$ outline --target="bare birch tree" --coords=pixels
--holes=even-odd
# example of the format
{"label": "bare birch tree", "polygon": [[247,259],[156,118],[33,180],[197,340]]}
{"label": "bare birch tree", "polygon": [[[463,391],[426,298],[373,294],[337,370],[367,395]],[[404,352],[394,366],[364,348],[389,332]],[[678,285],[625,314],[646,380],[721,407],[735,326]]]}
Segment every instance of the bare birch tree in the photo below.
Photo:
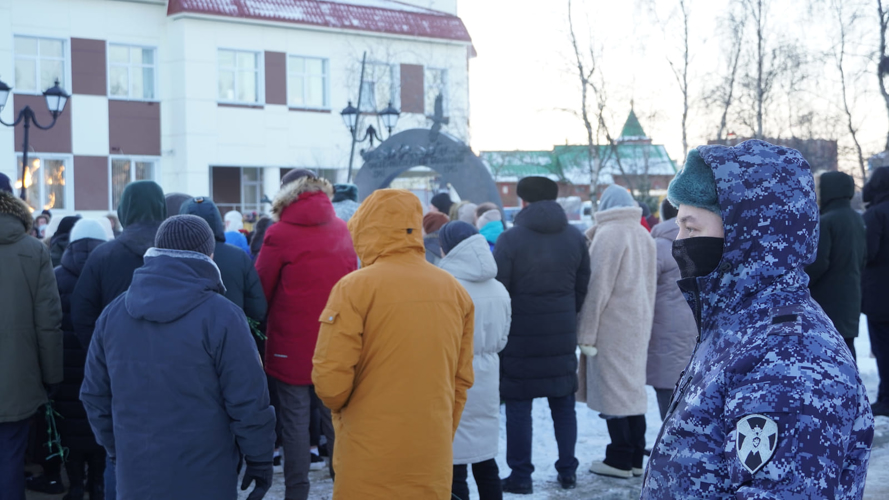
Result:
{"label": "bare birch tree", "polygon": [[[581,52],[575,31],[572,9],[572,1],[568,0],[568,16],[570,36],[576,62],[577,73],[581,87],[581,115],[587,134],[588,160],[588,169],[590,177],[590,198],[595,212],[598,201],[597,197],[599,174],[601,166],[598,143],[596,139],[599,130],[594,130],[593,122],[590,118],[589,102],[590,98],[591,82],[596,72],[596,60],[594,52],[590,50],[592,57],[588,66]],[[597,111],[601,117],[602,109],[597,105]],[[601,118],[597,122],[596,128]]]}
{"label": "bare birch tree", "polygon": [[849,103],[846,71],[844,65],[847,52],[847,38],[849,31],[855,24],[860,17],[860,12],[853,9],[847,17],[844,7],[844,0],[831,0],[831,6],[837,23],[838,33],[838,38],[834,53],[834,61],[839,74],[842,98],[843,111],[845,115],[847,128],[855,147],[860,171],[863,181],[867,179],[867,172],[862,148],[858,136],[858,128],[854,125],[853,114]]}
{"label": "bare birch tree", "polygon": [[[880,90],[886,105],[888,115],[889,113],[889,91],[887,91],[887,87],[885,79],[889,74],[889,54],[887,54],[887,29],[889,29],[889,14],[882,4],[882,0],[877,0],[877,4],[880,27],[880,38],[878,58],[878,68],[877,70]],[[887,131],[885,150],[889,150],[889,131]]]}

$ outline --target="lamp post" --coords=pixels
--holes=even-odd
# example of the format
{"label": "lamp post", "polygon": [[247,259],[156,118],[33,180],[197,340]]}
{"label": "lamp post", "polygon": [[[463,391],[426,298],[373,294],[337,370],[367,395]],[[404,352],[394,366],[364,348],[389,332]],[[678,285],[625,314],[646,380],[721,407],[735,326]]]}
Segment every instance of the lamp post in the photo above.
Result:
{"label": "lamp post", "polygon": [[[358,138],[356,133],[361,112],[360,109],[353,106],[350,100],[347,106],[341,112],[344,123],[349,130],[353,138],[352,145],[352,154],[350,158],[348,177],[349,182],[351,182],[352,174],[352,163],[355,144],[364,142],[369,140],[371,149],[375,140],[381,142],[385,141],[373,125],[369,125],[362,138]],[[384,126],[388,130],[388,134],[391,135],[392,131],[396,126],[401,113],[389,102],[388,106],[384,110],[374,113],[381,118]]]}
{"label": "lamp post", "polygon": [[[26,172],[28,168],[29,134],[29,130],[32,122],[38,128],[42,130],[48,130],[54,126],[63,111],[70,96],[58,86],[60,81],[56,80],[54,86],[43,92],[47,107],[53,118],[52,122],[46,126],[40,125],[34,112],[28,105],[24,107],[12,123],[7,123],[0,120],[0,124],[13,127],[23,122],[24,131],[23,144],[22,178],[20,195],[21,199],[27,201]],[[0,113],[2,113],[12,88],[0,80]]]}

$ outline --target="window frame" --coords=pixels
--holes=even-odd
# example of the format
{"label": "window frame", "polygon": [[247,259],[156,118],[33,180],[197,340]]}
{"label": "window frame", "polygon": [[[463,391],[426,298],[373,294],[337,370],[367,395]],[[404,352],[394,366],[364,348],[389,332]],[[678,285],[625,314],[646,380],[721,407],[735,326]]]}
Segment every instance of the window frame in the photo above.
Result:
{"label": "window frame", "polygon": [[[330,74],[330,59],[325,57],[313,56],[291,53],[286,53],[286,99],[288,107],[298,109],[331,110],[331,100],[330,93],[331,87],[330,83],[331,79]],[[291,58],[302,58],[308,60],[318,60],[322,61],[323,71],[323,84],[324,102],[321,107],[306,104],[300,105],[296,105],[291,103],[290,85],[292,74]],[[304,72],[302,76],[304,83],[303,87],[305,96],[306,87],[305,82],[309,74]]]}
{"label": "window frame", "polygon": [[[377,107],[378,103],[374,103],[374,110],[371,111],[362,109],[360,111],[362,115],[373,114],[383,110],[388,102],[392,102],[393,106],[399,107],[400,99],[400,65],[398,64],[379,61],[367,61],[365,66],[385,66],[389,68],[390,88],[389,97],[381,107]],[[380,80],[372,79],[368,79],[366,73],[364,83],[370,82],[374,84],[374,97],[378,100],[378,92],[377,85]],[[362,99],[361,107],[364,108],[365,103]],[[359,94],[363,91],[363,87],[359,89]]]}
{"label": "window frame", "polygon": [[[62,59],[63,67],[62,71],[65,82],[61,82],[61,87],[65,92],[72,96],[71,51],[71,47],[70,38],[32,34],[12,33],[12,40],[11,53],[12,55],[13,93],[25,95],[37,95],[42,96],[44,91],[51,87],[34,90],[22,90],[15,87],[16,72],[15,69],[15,62],[20,57],[16,54],[15,47],[15,38],[29,38],[38,40],[38,55],[34,61],[37,61],[36,74],[37,79],[36,83],[39,88],[40,70],[39,40],[44,39],[48,40],[61,41],[63,45],[62,49],[63,53]],[[25,58],[30,58],[30,56],[25,56]]]}
{"label": "window frame", "polygon": [[[160,102],[159,92],[160,94],[158,73],[159,71],[159,48],[155,46],[143,44],[111,41],[106,41],[105,55],[106,59],[106,94],[108,99],[124,101],[155,102]],[[110,49],[112,45],[133,48],[151,49],[154,53],[154,67],[153,79],[154,97],[150,98],[136,98],[131,96],[132,88],[132,80],[131,75],[133,64],[128,62],[126,66],[128,69],[128,95],[125,97],[112,95],[111,90],[111,70],[112,66],[123,66],[118,63],[112,63],[110,59]],[[144,65],[139,66],[144,68]]]}
{"label": "window frame", "polygon": [[[41,163],[45,160],[61,160],[65,168],[65,204],[63,208],[50,208],[50,210],[54,210],[66,213],[75,211],[73,161],[73,154],[61,153],[53,153],[29,152],[29,162],[39,158]],[[18,181],[18,176],[21,172],[20,168],[18,164],[23,158],[22,152],[14,152],[14,163],[16,170],[14,178],[12,180],[14,193],[18,196],[19,192],[15,185]],[[40,181],[41,208],[34,211],[42,211],[46,194],[45,185],[45,178],[41,174]]]}
{"label": "window frame", "polygon": [[426,76],[426,71],[438,71],[442,72],[442,81],[443,111],[444,117],[449,117],[450,113],[449,80],[449,69],[441,67],[424,67],[424,112],[429,115],[434,115],[434,98],[433,101],[433,109],[429,110],[425,109],[427,98],[427,94],[430,87],[429,84],[429,80]]}
{"label": "window frame", "polygon": [[[115,211],[117,208],[113,206],[113,160],[129,160],[133,165],[137,162],[153,162],[153,174],[151,179],[141,179],[144,180],[150,180],[159,183],[161,156],[139,155],[125,155],[109,155],[107,166],[108,192],[108,206],[110,211]],[[135,182],[135,169],[131,167],[131,176],[130,180],[127,184]]]}
{"label": "window frame", "polygon": [[[264,51],[260,50],[229,48],[231,47],[216,47],[216,75],[215,84],[216,102],[220,104],[226,104],[240,106],[250,106],[263,107],[265,103],[265,80]],[[239,70],[237,67],[237,53],[251,53],[255,55],[256,65],[255,71],[256,75],[256,101],[246,101],[222,99],[219,95],[219,85],[222,68],[219,51],[230,51],[235,53],[235,68],[225,68],[234,70],[235,74],[234,85],[234,95],[237,96],[237,74]]]}

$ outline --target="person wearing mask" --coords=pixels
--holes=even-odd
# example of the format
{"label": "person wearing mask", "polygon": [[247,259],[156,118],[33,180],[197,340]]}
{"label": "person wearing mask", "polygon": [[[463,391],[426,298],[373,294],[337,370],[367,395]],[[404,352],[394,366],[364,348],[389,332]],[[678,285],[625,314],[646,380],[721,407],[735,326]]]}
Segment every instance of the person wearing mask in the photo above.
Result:
{"label": "person wearing mask", "polygon": [[502,215],[499,208],[495,203],[487,202],[478,206],[476,210],[476,226],[482,236],[484,236],[492,252],[495,247],[498,238],[504,231],[504,226],[502,220]]}
{"label": "person wearing mask", "polygon": [[61,263],[62,256],[69,243],[70,235],[71,230],[77,221],[82,218],[79,214],[74,216],[65,216],[60,222],[58,227],[50,240],[50,250],[53,266],[56,267]]}
{"label": "person wearing mask", "polygon": [[439,239],[439,232],[440,228],[449,222],[448,216],[443,213],[435,212],[429,212],[423,218],[423,241],[426,251],[426,260],[433,265],[438,265],[441,259],[441,247]]}
{"label": "person wearing mask", "polygon": [[314,356],[312,377],[318,396],[333,413],[337,438],[334,448],[336,471],[333,500],[451,499],[454,438],[473,377],[472,363],[474,314],[471,297],[452,275],[425,262],[421,235],[422,207],[417,197],[409,191],[386,189],[371,193],[348,223],[362,268],[344,277],[333,289],[320,317],[321,325]]}
{"label": "person wearing mask", "polygon": [[[152,181],[136,181],[127,185],[122,193],[117,213],[124,229],[120,236],[94,250],[84,266],[71,297],[71,318],[75,333],[84,349],[88,349],[98,319],[107,305],[129,288],[135,271],[143,265],[143,258],[147,250],[153,246],[158,227],[166,218],[166,205],[163,191],[159,185]],[[116,500],[115,467],[109,456],[105,471],[105,492],[107,500]]]}
{"label": "person wearing mask", "polygon": [[668,200],[678,208],[679,235],[673,247],[682,278],[679,283],[695,315],[700,333],[694,354],[673,395],[668,414],[650,457],[642,489],[642,500],[698,498],[721,499],[758,498],[855,499],[862,498],[873,436],[873,417],[856,364],[830,319],[810,297],[805,267],[814,261],[818,242],[819,215],[811,169],[799,151],[751,139],[736,146],[701,146],[690,151],[686,163],[668,187]]}
{"label": "person wearing mask", "polygon": [[275,412],[271,409],[262,367],[243,311],[223,296],[224,286],[212,256],[216,243],[213,232],[202,218],[188,214],[171,217],[158,227],[155,245],[145,253],[145,265],[135,271],[130,289],[109,304],[98,321],[89,348],[81,394],[93,432],[115,465],[121,499],[160,498],[167,500],[217,499],[235,500],[240,456],[245,455],[246,470],[241,490],[256,482],[248,500],[262,500],[272,483]]}
{"label": "person wearing mask", "polygon": [[225,296],[243,310],[247,317],[261,323],[265,320],[267,309],[267,303],[258,274],[249,256],[235,246],[225,243],[223,223],[217,207],[211,199],[204,197],[194,197],[180,204],[180,214],[195,215],[204,219],[213,230],[216,243],[213,254],[213,259],[220,271],[225,289]]}
{"label": "person wearing mask", "polygon": [[449,216],[450,210],[454,204],[448,193],[442,192],[433,196],[428,207],[428,213],[440,213]]}
{"label": "person wearing mask", "polygon": [[688,307],[677,282],[681,279],[678,264],[672,254],[673,243],[678,235],[679,227],[676,221],[677,210],[665,199],[661,204],[660,215],[665,220],[653,228],[651,234],[655,241],[657,252],[657,289],[651,335],[649,343],[646,372],[647,384],[654,388],[662,422],[665,419],[673,391],[692,354],[696,343],[697,329],[693,313]]}
{"label": "person wearing mask", "polygon": [[500,236],[494,251],[499,280],[510,294],[512,302],[512,320],[508,344],[501,354],[501,397],[505,402],[507,451],[506,456],[512,474],[503,481],[503,492],[529,494],[533,493],[532,472],[532,406],[534,398],[548,398],[560,457],[555,465],[560,486],[565,489],[576,488],[576,471],[579,463],[575,455],[577,432],[575,393],[578,389],[577,368],[577,317],[586,296],[590,278],[590,261],[584,236],[568,222],[566,213],[557,202],[558,185],[546,177],[525,177],[518,183],[517,191],[524,208],[516,217],[515,225]]}
{"label": "person wearing mask", "polygon": [[103,478],[106,457],[105,450],[97,444],[79,396],[80,389],[83,379],[86,351],[75,334],[71,317],[71,298],[78,279],[91,253],[108,239],[105,229],[97,220],[80,219],[70,231],[70,241],[55,272],[63,312],[62,327],[64,335],[64,380],[59,386],[54,398],[55,408],[63,418],[57,420],[63,446],[69,450],[65,466],[70,485],[68,494],[62,500],[84,500],[84,489],[85,469],[88,464],[89,472],[89,500],[104,500],[104,482]]}
{"label": "person wearing mask", "polygon": [[334,185],[334,196],[332,201],[337,217],[346,222],[348,222],[359,206],[358,199],[358,187],[354,184],[345,183]]}
{"label": "person wearing mask", "polygon": [[24,461],[28,440],[30,419],[48,402],[47,388],[63,381],[63,340],[61,328],[62,310],[49,250],[39,241],[28,236],[34,223],[29,206],[13,194],[8,177],[0,173],[0,263],[0,315],[3,319],[0,329],[0,432],[0,500],[20,500],[25,498]]}
{"label": "person wearing mask", "polygon": [[862,216],[851,208],[851,200],[855,193],[854,178],[841,172],[826,172],[815,178],[820,210],[819,241],[815,261],[805,269],[809,277],[809,288],[813,299],[820,305],[844,339],[854,359],[856,355],[854,340],[858,336],[861,311],[861,275],[867,260],[866,230]]}
{"label": "person wearing mask", "polygon": [[[283,442],[286,497],[293,500],[306,500],[309,494],[310,446],[310,417],[313,394],[312,381],[312,358],[318,338],[318,319],[334,285],[342,278],[357,268],[357,258],[346,223],[337,218],[332,203],[333,187],[327,180],[312,176],[304,176],[282,187],[272,203],[272,215],[275,222],[266,232],[262,249],[256,265],[269,306],[266,351],[266,371],[276,381]],[[335,441],[330,411],[320,406],[323,432],[332,445]]]}
{"label": "person wearing mask", "polygon": [[889,306],[889,229],[889,166],[875,169],[863,190],[863,200],[868,206],[863,218],[866,226],[867,261],[862,277],[862,291],[863,295],[862,312],[866,315],[872,351],[876,359],[880,382],[876,401],[871,405],[874,415],[889,416]]}
{"label": "person wearing mask", "polygon": [[587,294],[579,318],[577,343],[581,346],[578,399],[606,419],[611,442],[606,448],[604,461],[594,462],[589,470],[595,474],[621,478],[641,477],[645,448],[645,414],[647,410],[646,383],[646,359],[653,318],[657,283],[657,253],[655,243],[646,229],[638,223],[643,212],[626,188],[613,184],[604,191],[595,216],[596,223],[588,232],[591,273]]}
{"label": "person wearing mask", "polygon": [[241,232],[244,228],[243,223],[243,217],[240,212],[233,210],[225,213],[224,224],[224,234],[226,242],[241,249],[252,259],[249,246],[245,234]]}
{"label": "person wearing mask", "polygon": [[42,240],[45,238],[46,230],[49,226],[50,218],[48,215],[42,214],[37,216],[34,220],[33,226],[29,233],[38,240]]}
{"label": "person wearing mask", "polygon": [[485,240],[471,224],[456,220],[445,225],[440,232],[443,257],[439,267],[452,274],[466,290],[472,300],[475,309],[474,326],[474,351],[472,364],[475,382],[467,394],[467,399],[454,440],[454,474],[452,490],[454,497],[464,500],[470,499],[467,482],[468,466],[472,466],[473,475],[479,490],[479,500],[502,500],[502,486],[495,458],[498,454],[500,402],[499,379],[500,366],[499,353],[507,343],[511,319],[511,303],[509,295],[501,283],[496,280],[497,266]]}

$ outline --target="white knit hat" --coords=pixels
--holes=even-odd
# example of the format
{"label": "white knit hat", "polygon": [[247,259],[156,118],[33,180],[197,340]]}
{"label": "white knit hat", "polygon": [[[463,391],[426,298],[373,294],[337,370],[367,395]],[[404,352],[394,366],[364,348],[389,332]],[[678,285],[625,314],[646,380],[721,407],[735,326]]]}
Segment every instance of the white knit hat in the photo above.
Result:
{"label": "white knit hat", "polygon": [[69,241],[72,242],[84,239],[94,239],[103,241],[107,241],[108,237],[105,229],[99,221],[94,219],[80,219],[73,227],[70,234]]}

